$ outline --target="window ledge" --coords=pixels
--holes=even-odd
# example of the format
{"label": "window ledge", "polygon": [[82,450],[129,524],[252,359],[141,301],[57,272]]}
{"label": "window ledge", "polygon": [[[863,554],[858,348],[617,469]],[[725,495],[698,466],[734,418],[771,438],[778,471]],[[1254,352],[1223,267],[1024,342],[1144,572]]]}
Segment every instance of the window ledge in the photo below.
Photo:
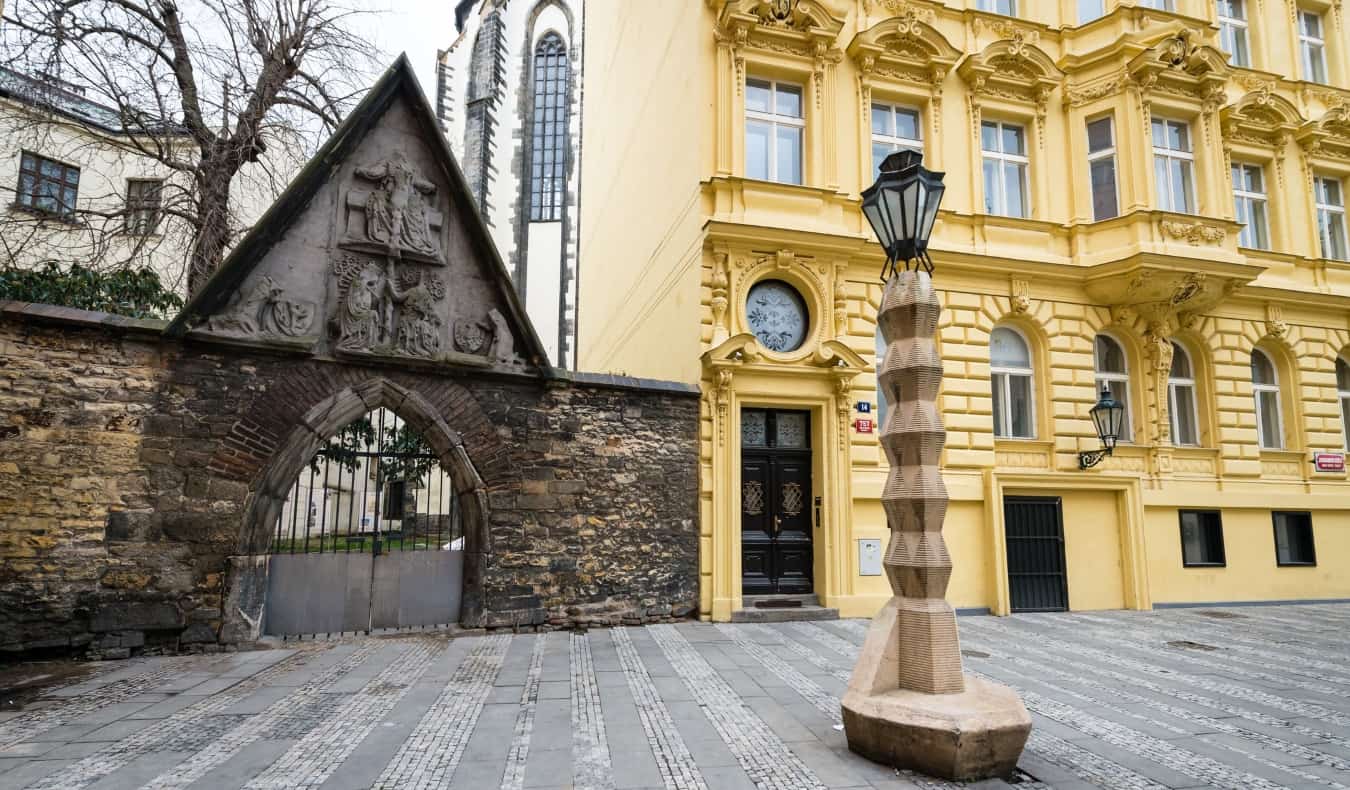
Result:
{"label": "window ledge", "polygon": [[10,208],[15,211],[33,216],[33,217],[58,223],[69,226],[76,227],[80,226],[84,224],[72,215],[65,215],[28,206],[15,202],[10,202]]}
{"label": "window ledge", "polygon": [[1277,562],[1277,567],[1297,567],[1314,568],[1318,566],[1316,562]]}
{"label": "window ledge", "polygon": [[1189,563],[1183,562],[1183,568],[1226,568],[1226,562],[1208,563],[1203,563],[1197,562]]}

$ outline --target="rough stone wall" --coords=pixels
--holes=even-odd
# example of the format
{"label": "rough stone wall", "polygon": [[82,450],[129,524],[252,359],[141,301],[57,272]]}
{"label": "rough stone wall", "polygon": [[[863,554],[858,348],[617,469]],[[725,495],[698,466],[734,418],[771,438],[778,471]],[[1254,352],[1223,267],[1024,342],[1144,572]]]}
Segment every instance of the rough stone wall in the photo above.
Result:
{"label": "rough stone wall", "polygon": [[75,651],[114,657],[136,650],[231,640],[220,633],[230,558],[241,553],[249,499],[302,414],[339,390],[382,379],[421,397],[458,433],[487,491],[486,556],[477,590],[464,592],[478,603],[467,626],[554,627],[662,620],[692,613],[697,599],[697,399],[688,389],[595,379],[546,384],[517,377],[475,377],[341,364],[165,340],[153,324],[59,309],[0,304],[0,652]]}

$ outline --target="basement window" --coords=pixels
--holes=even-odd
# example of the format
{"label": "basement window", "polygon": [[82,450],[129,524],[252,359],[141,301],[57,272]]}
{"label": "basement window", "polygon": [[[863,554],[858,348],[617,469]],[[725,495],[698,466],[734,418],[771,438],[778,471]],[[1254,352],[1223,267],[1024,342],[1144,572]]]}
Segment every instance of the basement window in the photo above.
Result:
{"label": "basement window", "polygon": [[1216,510],[1180,510],[1179,514],[1183,563],[1183,567],[1224,567],[1226,563],[1222,527],[1221,512]]}
{"label": "basement window", "polygon": [[1310,512],[1298,512],[1275,511],[1271,513],[1273,519],[1277,565],[1282,566],[1316,566],[1314,539]]}

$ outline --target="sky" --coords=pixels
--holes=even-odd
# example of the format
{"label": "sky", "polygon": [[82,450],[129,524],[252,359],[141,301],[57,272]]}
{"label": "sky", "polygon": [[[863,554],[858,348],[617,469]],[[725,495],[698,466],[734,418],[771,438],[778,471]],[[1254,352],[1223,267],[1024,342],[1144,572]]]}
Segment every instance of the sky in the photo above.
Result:
{"label": "sky", "polygon": [[360,0],[356,4],[375,12],[365,20],[373,40],[385,53],[385,65],[391,62],[402,52],[406,52],[415,69],[424,91],[430,96],[434,96],[435,82],[435,63],[437,50],[448,47],[456,37],[454,25],[454,0]]}

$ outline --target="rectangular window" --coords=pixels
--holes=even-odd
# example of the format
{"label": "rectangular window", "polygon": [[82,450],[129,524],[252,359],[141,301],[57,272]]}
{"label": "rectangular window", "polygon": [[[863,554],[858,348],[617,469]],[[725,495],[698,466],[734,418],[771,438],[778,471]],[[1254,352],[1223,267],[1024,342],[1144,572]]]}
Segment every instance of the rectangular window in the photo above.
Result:
{"label": "rectangular window", "polygon": [[803,93],[801,86],[781,82],[750,78],[746,85],[746,175],[750,178],[792,184],[803,184],[803,138],[804,134]]}
{"label": "rectangular window", "polygon": [[384,491],[383,514],[382,518],[386,520],[399,520],[404,518],[405,514],[406,482],[401,480],[386,482]]}
{"label": "rectangular window", "polygon": [[133,179],[127,181],[127,199],[125,223],[126,233],[133,235],[150,235],[157,232],[162,203],[162,180]]}
{"label": "rectangular window", "polygon": [[1169,384],[1169,393],[1172,436],[1173,444],[1185,446],[1198,446],[1199,442],[1198,438],[1197,413],[1194,381],[1189,379],[1173,379]]}
{"label": "rectangular window", "polygon": [[1272,511],[1277,562],[1281,566],[1311,566],[1316,564],[1314,539],[1310,512],[1294,512]]}
{"label": "rectangular window", "polygon": [[24,150],[21,155],[19,180],[16,197],[16,205],[36,211],[63,217],[71,217],[75,213],[80,173],[80,169]]}
{"label": "rectangular window", "polygon": [[922,153],[923,149],[919,111],[909,108],[874,102],[871,113],[872,129],[872,156],[874,173],[879,173],[882,161],[890,154],[903,149],[915,150]]}
{"label": "rectangular window", "polygon": [[1175,12],[1174,4],[1174,0],[1141,0],[1139,5],[1157,10]]}
{"label": "rectangular window", "polygon": [[1116,153],[1112,118],[1108,116],[1087,123],[1088,155],[1094,221],[1100,221],[1118,216],[1118,198],[1116,176]]}
{"label": "rectangular window", "polygon": [[1300,10],[1298,14],[1298,34],[1301,60],[1304,79],[1318,83],[1327,83],[1327,70],[1325,54],[1325,45],[1322,16],[1310,11]]}
{"label": "rectangular window", "polygon": [[1226,563],[1220,511],[1212,510],[1179,510],[1183,564],[1185,567],[1208,566],[1224,566]]}
{"label": "rectangular window", "polygon": [[1255,164],[1233,163],[1231,173],[1234,187],[1236,220],[1244,225],[1239,237],[1240,246],[1258,249],[1269,249],[1267,198],[1264,182],[1262,166]]}
{"label": "rectangular window", "polygon": [[1017,12],[1017,4],[1016,0],[979,0],[978,5],[979,10],[1010,16],[1015,16]]}
{"label": "rectangular window", "polygon": [[1105,0],[1078,0],[1078,20],[1079,24],[1084,24],[1105,15]]}
{"label": "rectangular window", "polygon": [[1194,157],[1188,124],[1184,122],[1155,118],[1152,122],[1154,165],[1158,207],[1163,210],[1181,213],[1195,213],[1194,170]]}
{"label": "rectangular window", "polygon": [[1340,179],[1326,176],[1315,176],[1315,192],[1319,237],[1322,256],[1327,259],[1340,260],[1347,260],[1346,231],[1344,198]]}
{"label": "rectangular window", "polygon": [[1029,161],[1026,152],[1025,132],[1021,126],[999,122],[982,122],[981,132],[986,213],[1014,217],[1025,217],[1029,216],[1027,194],[1027,172]]}
{"label": "rectangular window", "polygon": [[1245,0],[1217,0],[1217,6],[1221,48],[1230,54],[1232,66],[1251,67],[1248,40],[1248,24],[1245,4]]}

